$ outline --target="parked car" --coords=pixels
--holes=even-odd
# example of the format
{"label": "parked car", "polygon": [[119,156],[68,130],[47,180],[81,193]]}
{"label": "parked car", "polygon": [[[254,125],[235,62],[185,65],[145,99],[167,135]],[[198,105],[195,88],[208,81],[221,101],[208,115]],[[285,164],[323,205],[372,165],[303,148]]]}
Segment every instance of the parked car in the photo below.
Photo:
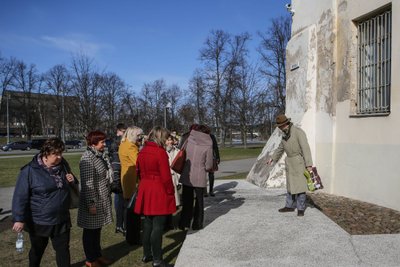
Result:
{"label": "parked car", "polygon": [[47,139],[34,139],[30,141],[31,143],[31,148],[35,149],[39,149],[39,151],[42,147],[44,143]]}
{"label": "parked car", "polygon": [[9,143],[7,144],[2,146],[1,149],[4,151],[21,150],[30,150],[31,148],[31,144],[25,141],[18,141],[16,142]]}
{"label": "parked car", "polygon": [[82,148],[83,144],[84,143],[80,140],[67,140],[69,141],[65,141],[65,145],[66,149],[75,149]]}

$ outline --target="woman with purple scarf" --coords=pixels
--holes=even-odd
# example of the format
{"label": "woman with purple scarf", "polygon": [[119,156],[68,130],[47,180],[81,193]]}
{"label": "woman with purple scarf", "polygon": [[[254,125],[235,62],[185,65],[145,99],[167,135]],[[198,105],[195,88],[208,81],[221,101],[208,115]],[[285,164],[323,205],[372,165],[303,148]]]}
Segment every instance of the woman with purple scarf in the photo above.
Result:
{"label": "woman with purple scarf", "polygon": [[29,266],[40,266],[41,259],[50,238],[54,249],[56,253],[56,260],[57,266],[70,266],[70,254],[69,247],[71,222],[69,210],[70,206],[70,187],[78,191],[78,182],[71,172],[69,165],[62,155],[66,145],[58,138],[50,138],[43,145],[39,154],[35,155],[31,162],[21,168],[17,181],[13,197],[12,208],[13,222],[14,220],[13,229],[16,233],[24,230],[29,233],[31,248],[29,252]]}

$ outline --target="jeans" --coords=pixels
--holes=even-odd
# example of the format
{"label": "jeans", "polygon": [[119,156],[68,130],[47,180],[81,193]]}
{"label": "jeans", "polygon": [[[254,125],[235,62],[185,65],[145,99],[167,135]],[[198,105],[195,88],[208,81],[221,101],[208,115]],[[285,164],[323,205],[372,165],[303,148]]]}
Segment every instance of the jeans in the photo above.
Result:
{"label": "jeans", "polygon": [[[65,266],[70,266],[70,252],[69,248],[70,236],[70,230],[59,235],[50,237],[52,242],[52,245],[56,253],[56,262],[58,267]],[[35,267],[40,266],[41,260],[48,243],[49,237],[36,236],[35,234],[30,234],[31,248],[29,252],[29,267]]]}
{"label": "jeans", "polygon": [[289,208],[297,208],[297,210],[303,210],[304,212],[306,205],[306,194],[305,192],[297,194],[292,194],[288,192],[287,191],[286,198],[286,202],[285,206]]}
{"label": "jeans", "polygon": [[126,229],[125,218],[125,212],[123,194],[121,193],[117,194],[114,194],[114,204],[116,215],[116,227],[120,227],[124,229]]}

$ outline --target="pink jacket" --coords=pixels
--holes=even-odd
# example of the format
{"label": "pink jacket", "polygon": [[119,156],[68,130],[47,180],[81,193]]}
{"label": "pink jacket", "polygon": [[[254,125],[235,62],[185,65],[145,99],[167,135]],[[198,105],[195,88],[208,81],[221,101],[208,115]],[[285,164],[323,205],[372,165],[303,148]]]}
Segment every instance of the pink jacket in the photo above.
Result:
{"label": "pink jacket", "polygon": [[180,179],[181,183],[188,186],[197,187],[207,187],[207,170],[211,170],[213,166],[213,159],[212,140],[209,134],[203,133],[198,131],[192,130],[189,135],[186,147],[186,160],[184,168]]}

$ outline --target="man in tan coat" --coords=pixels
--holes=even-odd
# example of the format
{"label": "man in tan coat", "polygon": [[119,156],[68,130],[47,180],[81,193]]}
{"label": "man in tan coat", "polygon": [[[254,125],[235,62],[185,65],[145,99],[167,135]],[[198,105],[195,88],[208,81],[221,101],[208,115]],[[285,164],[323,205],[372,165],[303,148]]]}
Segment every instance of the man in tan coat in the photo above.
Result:
{"label": "man in tan coat", "polygon": [[313,166],[310,148],[304,131],[298,127],[294,126],[287,117],[283,114],[277,116],[276,121],[276,125],[283,133],[282,141],[277,149],[267,163],[270,164],[278,161],[284,152],[286,152],[287,156],[285,160],[286,168],[286,174],[287,190],[286,203],[284,208],[279,209],[279,212],[292,212],[297,208],[298,212],[298,216],[304,216],[306,196],[306,191],[308,190],[307,183],[304,173],[305,169],[311,172]]}

